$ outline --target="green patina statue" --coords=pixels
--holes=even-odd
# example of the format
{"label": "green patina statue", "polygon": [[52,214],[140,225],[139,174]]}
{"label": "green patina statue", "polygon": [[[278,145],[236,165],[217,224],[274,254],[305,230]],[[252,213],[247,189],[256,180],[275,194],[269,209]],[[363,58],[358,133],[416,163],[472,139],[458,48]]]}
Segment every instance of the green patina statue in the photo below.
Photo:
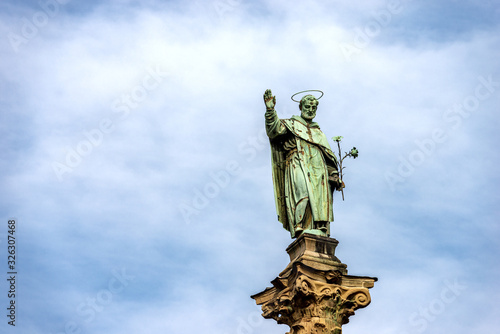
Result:
{"label": "green patina statue", "polygon": [[276,103],[276,98],[269,89],[264,92],[264,101],[266,106],[265,121],[266,131],[271,143],[273,179],[275,197],[278,219],[291,234],[292,239],[304,232],[328,237],[330,233],[330,224],[333,220],[333,190],[341,191],[345,185],[339,177],[339,170],[337,158],[331,149],[326,137],[316,122],[313,122],[318,106],[318,99],[311,95],[305,95],[299,102],[301,116],[293,116],[289,119],[279,119],[274,108]]}

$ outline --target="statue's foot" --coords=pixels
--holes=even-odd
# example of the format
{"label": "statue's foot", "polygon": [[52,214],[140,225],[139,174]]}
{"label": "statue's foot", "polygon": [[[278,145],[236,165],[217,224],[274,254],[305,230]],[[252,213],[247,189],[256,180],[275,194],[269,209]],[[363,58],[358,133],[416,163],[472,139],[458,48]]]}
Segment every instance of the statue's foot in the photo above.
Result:
{"label": "statue's foot", "polygon": [[325,233],[327,233],[328,229],[327,227],[327,223],[325,222],[321,222],[319,223],[318,224],[319,230]]}
{"label": "statue's foot", "polygon": [[296,239],[298,237],[302,234],[303,230],[304,229],[300,227],[296,227],[295,230],[295,235]]}

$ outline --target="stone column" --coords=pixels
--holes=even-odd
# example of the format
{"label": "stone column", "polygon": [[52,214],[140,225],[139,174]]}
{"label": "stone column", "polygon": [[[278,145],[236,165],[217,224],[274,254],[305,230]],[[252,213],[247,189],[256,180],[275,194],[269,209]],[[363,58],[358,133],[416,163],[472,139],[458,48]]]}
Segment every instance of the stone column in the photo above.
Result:
{"label": "stone column", "polygon": [[287,247],[287,252],[290,257],[290,262],[277,278],[271,282],[273,286],[267,288],[263,291],[252,296],[258,305],[262,305],[263,317],[276,320],[280,324],[287,324],[290,328],[289,334],[341,334],[343,324],[349,323],[349,318],[357,309],[366,307],[371,301],[368,289],[373,287],[378,278],[347,275],[347,266],[341,262],[335,255],[335,249],[339,242],[335,239],[309,234],[303,234]]}

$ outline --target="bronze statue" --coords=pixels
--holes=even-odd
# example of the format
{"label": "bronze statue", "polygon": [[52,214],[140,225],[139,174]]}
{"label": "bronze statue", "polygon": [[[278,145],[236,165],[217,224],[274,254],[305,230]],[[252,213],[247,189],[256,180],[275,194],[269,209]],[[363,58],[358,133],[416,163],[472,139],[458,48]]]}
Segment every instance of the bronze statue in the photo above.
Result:
{"label": "bronze statue", "polygon": [[326,137],[317,123],[312,121],[316,115],[318,99],[312,95],[306,95],[299,101],[300,116],[293,116],[289,119],[279,119],[275,110],[276,98],[269,89],[264,92],[264,99],[266,107],[265,120],[266,129],[271,145],[274,190],[278,219],[294,238],[305,232],[328,237],[330,233],[330,224],[333,220],[333,190],[341,190],[345,185],[339,177],[339,170],[337,158],[331,149]]}

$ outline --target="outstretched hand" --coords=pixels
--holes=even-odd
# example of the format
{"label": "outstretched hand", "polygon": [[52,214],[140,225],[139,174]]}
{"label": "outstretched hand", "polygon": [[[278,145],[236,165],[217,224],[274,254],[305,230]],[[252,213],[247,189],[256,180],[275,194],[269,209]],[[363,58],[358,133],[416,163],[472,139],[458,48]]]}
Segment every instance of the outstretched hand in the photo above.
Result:
{"label": "outstretched hand", "polygon": [[276,97],[272,95],[272,91],[269,89],[267,89],[264,94],[264,101],[266,105],[267,110],[273,110],[276,103]]}

